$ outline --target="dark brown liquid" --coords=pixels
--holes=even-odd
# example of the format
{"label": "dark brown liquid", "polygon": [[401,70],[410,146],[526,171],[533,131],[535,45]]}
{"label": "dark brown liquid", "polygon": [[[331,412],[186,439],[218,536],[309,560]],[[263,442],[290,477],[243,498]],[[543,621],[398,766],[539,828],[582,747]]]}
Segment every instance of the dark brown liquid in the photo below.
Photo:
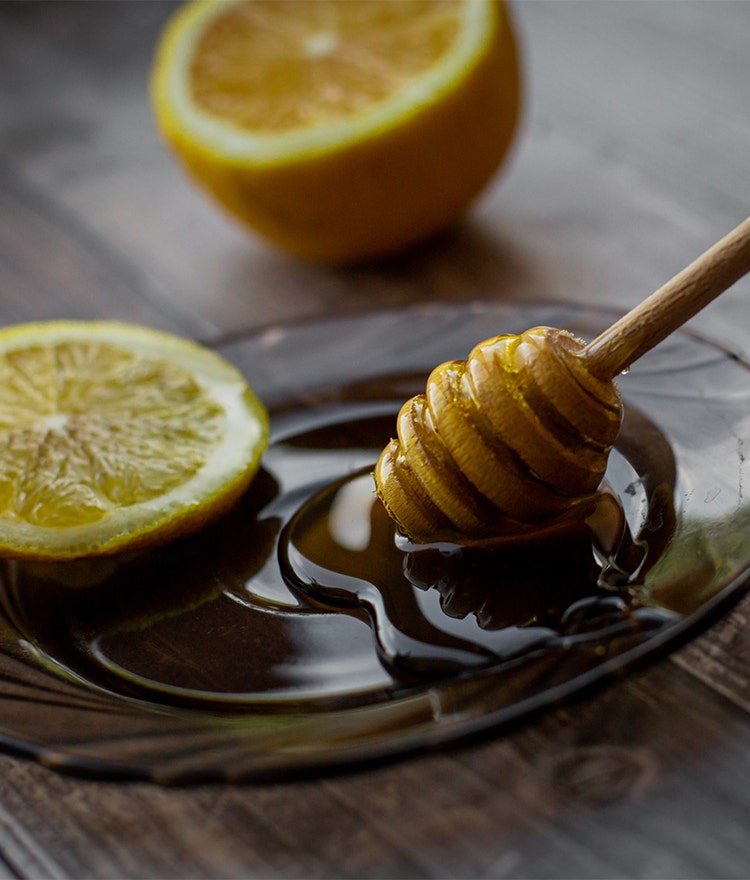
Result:
{"label": "dark brown liquid", "polygon": [[[280,548],[281,570],[290,585],[321,607],[351,612],[363,610],[371,624],[381,660],[395,678],[442,677],[514,660],[523,655],[582,641],[600,641],[612,635],[650,629],[664,621],[660,614],[641,606],[636,583],[617,562],[617,550],[637,561],[643,552],[628,535],[622,511],[614,495],[604,492],[591,507],[585,520],[576,518],[540,536],[467,546],[445,543],[418,545],[398,534],[374,492],[370,472],[363,472],[324,489],[297,512],[283,533]],[[607,583],[607,575],[614,571],[620,583]]]}
{"label": "dark brown liquid", "polygon": [[[276,437],[247,496],[229,516],[201,534],[147,554],[66,565],[5,564],[3,582],[3,610],[44,662],[69,675],[130,697],[179,704],[225,706],[244,711],[275,704],[326,707],[372,701],[438,678],[471,675],[477,670],[581,649],[591,662],[613,644],[624,650],[675,619],[669,612],[652,606],[640,588],[645,563],[653,564],[670,535],[670,505],[655,502],[647,481],[663,484],[673,478],[668,447],[653,440],[648,423],[631,414],[615,464],[611,491],[602,495],[585,517],[532,540],[473,547],[411,544],[398,535],[375,495],[369,470],[391,434],[399,402],[408,392],[409,376],[368,385],[369,400],[361,401],[362,389],[339,389],[332,401],[275,414]],[[635,518],[626,509],[637,495],[649,510]],[[636,520],[645,526],[634,536],[630,532]]]}

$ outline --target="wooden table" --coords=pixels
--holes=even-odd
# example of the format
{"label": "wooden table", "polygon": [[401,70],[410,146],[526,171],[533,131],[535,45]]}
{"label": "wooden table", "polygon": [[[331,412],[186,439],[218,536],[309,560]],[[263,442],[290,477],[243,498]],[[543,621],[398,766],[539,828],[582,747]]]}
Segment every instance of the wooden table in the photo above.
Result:
{"label": "wooden table", "polygon": [[[147,323],[212,343],[226,334],[311,316],[417,302],[555,298],[627,309],[748,215],[750,200],[750,4],[743,2],[518,2],[515,16],[524,51],[526,106],[522,131],[509,166],[456,231],[420,251],[383,265],[337,271],[289,260],[239,231],[187,183],[157,139],[150,117],[146,83],[155,37],[173,6],[162,3],[0,3],[0,320],[6,323],[55,317],[115,318]],[[747,877],[750,873],[750,600],[745,599],[697,639],[657,663],[502,736],[344,775],[274,784],[179,787],[83,780],[60,775],[23,758],[0,756],[0,875],[11,877]],[[745,279],[692,323],[694,328],[750,358],[750,279]]]}

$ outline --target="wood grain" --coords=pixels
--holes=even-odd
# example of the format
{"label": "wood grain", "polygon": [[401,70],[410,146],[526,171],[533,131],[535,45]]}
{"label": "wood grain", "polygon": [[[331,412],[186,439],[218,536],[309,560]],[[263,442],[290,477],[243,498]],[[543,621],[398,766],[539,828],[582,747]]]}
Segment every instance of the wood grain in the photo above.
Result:
{"label": "wood grain", "polygon": [[[62,1],[0,4],[0,321],[7,322],[58,316],[117,317],[140,321],[208,340],[289,319],[417,301],[552,298],[604,304],[624,313],[747,215],[750,198],[750,119],[748,108],[750,4],[729,2],[534,2],[513,7],[524,51],[526,106],[523,129],[510,163],[457,230],[398,260],[339,272],[290,260],[243,234],[185,181],[153,130],[146,93],[150,56],[159,30],[175,3],[79,3]],[[746,600],[675,654],[507,734],[345,775],[280,784],[178,788],[75,780],[11,755],[0,756],[0,876],[49,878],[412,877],[742,878],[750,871],[747,825],[750,766],[750,600]],[[689,325],[750,357],[750,287],[746,278]]]}

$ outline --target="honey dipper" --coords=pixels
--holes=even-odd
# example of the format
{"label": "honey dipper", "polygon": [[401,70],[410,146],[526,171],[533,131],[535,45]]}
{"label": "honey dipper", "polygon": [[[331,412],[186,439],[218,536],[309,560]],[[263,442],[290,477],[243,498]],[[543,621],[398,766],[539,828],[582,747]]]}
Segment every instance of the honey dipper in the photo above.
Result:
{"label": "honey dipper", "polygon": [[623,409],[615,378],[750,271],[750,217],[690,265],[588,344],[564,330],[538,326],[518,335],[499,335],[476,345],[465,361],[449,361],[432,370],[425,391],[405,403],[397,417],[397,437],[380,454],[374,473],[377,495],[405,535],[419,544],[442,539],[461,541],[530,531],[554,520],[594,497],[605,473],[608,456],[619,432]]}

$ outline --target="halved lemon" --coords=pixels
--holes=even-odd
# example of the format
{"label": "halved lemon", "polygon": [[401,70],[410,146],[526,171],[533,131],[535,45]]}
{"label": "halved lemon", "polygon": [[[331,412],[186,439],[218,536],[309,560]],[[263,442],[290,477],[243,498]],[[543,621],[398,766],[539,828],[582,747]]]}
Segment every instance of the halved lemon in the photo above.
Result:
{"label": "halved lemon", "polygon": [[415,244],[456,220],[492,177],[505,156],[517,126],[520,87],[516,42],[505,4],[493,0],[193,0],[169,21],[160,41],[152,75],[152,97],[157,125],[191,174],[230,211],[285,250],[314,260],[342,263],[388,255]]}
{"label": "halved lemon", "polygon": [[59,322],[17,325],[0,330],[0,556],[56,560],[107,554],[160,543],[200,528],[224,513],[244,493],[257,469],[267,441],[268,421],[265,409],[235,366],[197,343],[151,329],[114,322]]}

